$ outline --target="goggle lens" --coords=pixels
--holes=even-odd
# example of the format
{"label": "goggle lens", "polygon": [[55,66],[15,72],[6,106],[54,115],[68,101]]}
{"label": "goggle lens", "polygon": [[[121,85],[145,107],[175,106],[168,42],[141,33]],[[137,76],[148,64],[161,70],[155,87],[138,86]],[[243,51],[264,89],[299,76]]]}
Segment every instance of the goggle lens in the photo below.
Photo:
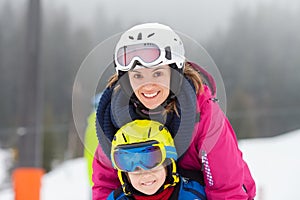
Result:
{"label": "goggle lens", "polygon": [[128,66],[135,58],[139,58],[140,59],[145,63],[152,63],[157,60],[160,56],[161,52],[158,46],[154,44],[150,43],[143,43],[145,44],[140,44],[125,46],[121,48],[117,51],[117,60],[120,65],[124,66]]}
{"label": "goggle lens", "polygon": [[117,168],[123,171],[131,172],[136,170],[137,166],[146,170],[151,169],[157,166],[162,163],[163,155],[161,150],[160,147],[156,146],[145,146],[147,147],[143,147],[128,149],[124,149],[120,148],[116,149],[113,155],[113,158]]}

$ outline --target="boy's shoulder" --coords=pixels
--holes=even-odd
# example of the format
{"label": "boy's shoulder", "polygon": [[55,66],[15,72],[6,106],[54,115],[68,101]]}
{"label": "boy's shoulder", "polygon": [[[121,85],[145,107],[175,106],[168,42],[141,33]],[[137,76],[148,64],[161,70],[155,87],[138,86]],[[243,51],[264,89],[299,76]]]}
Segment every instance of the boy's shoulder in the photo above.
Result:
{"label": "boy's shoulder", "polygon": [[[174,191],[171,196],[170,199],[183,200],[189,199],[193,199],[206,200],[206,196],[204,186],[202,185],[198,182],[187,178],[181,177],[180,180],[179,184],[176,185]],[[129,200],[130,198],[124,194],[124,193],[121,186],[119,188],[115,190],[108,196],[107,200]]]}
{"label": "boy's shoulder", "polygon": [[178,184],[175,188],[175,190],[172,195],[170,199],[176,199],[180,200],[193,199],[206,200],[205,187],[198,182],[187,178],[181,177],[180,184]]}
{"label": "boy's shoulder", "polygon": [[131,198],[127,198],[129,197],[125,195],[123,191],[121,186],[112,192],[110,194],[107,198],[107,200],[128,200]]}

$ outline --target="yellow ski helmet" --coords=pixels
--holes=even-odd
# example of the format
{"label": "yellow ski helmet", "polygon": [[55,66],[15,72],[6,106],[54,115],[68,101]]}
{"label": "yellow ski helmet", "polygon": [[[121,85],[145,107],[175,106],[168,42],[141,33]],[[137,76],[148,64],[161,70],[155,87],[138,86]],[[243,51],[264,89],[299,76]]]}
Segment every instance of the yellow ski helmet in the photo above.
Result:
{"label": "yellow ski helmet", "polygon": [[131,194],[130,190],[128,186],[129,182],[124,172],[132,172],[138,167],[147,170],[163,164],[170,167],[168,171],[171,181],[165,184],[164,188],[175,184],[180,181],[178,175],[176,172],[176,165],[177,155],[172,136],[166,127],[162,124],[158,122],[150,120],[136,120],[126,124],[117,131],[112,141],[111,158],[113,165],[118,171],[118,175],[125,194]]}

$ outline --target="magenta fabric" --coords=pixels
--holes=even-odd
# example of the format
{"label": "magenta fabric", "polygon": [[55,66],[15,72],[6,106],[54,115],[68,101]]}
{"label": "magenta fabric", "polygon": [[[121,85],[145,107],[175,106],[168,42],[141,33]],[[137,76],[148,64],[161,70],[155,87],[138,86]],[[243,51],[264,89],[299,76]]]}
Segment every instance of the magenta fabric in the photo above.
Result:
{"label": "magenta fabric", "polygon": [[[195,124],[192,141],[190,145],[179,164],[183,168],[189,170],[203,170],[206,194],[208,200],[250,200],[254,198],[256,191],[256,187],[247,164],[243,159],[241,150],[239,150],[236,135],[227,118],[220,108],[218,104],[213,100],[213,96],[208,86],[204,86],[204,92],[198,95],[197,100],[197,109],[200,113],[200,121]],[[93,165],[93,174],[92,179],[94,183],[93,189],[93,200],[104,200],[112,191],[120,186],[119,180],[117,176],[117,171],[113,169],[109,160],[104,154],[99,145],[95,154]],[[199,66],[193,65],[196,69]]]}
{"label": "magenta fabric", "polygon": [[238,147],[236,136],[228,120],[217,104],[210,100],[211,96],[208,87],[205,87],[205,91],[204,94],[198,96],[198,109],[200,112],[201,121],[194,127],[193,140],[185,155],[179,164],[183,168],[193,170],[203,169],[205,183],[206,187],[205,189],[208,200],[243,200],[249,200],[254,198],[256,191],[255,183],[252,177],[247,164],[243,159],[242,154]]}

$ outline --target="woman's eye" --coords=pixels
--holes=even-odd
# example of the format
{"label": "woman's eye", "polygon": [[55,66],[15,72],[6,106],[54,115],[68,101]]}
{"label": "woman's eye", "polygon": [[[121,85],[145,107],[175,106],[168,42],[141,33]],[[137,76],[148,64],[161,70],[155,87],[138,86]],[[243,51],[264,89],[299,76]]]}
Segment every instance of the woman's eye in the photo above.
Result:
{"label": "woman's eye", "polygon": [[159,71],[156,72],[152,75],[155,77],[159,77],[163,75],[163,73]]}
{"label": "woman's eye", "polygon": [[142,75],[141,74],[135,74],[132,76],[136,79],[138,79],[142,78]]}

